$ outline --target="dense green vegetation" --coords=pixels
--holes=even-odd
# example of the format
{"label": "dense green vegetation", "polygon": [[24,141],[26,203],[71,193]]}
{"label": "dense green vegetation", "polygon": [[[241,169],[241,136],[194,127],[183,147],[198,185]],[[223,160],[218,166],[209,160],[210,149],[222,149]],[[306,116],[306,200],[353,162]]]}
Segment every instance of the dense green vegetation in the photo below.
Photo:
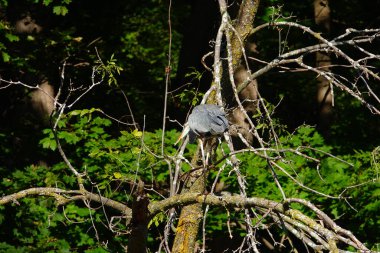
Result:
{"label": "dense green vegetation", "polygon": [[[125,203],[131,201],[135,180],[144,180],[150,200],[161,199],[169,193],[168,164],[160,158],[165,84],[165,70],[168,64],[169,46],[171,51],[171,64],[168,106],[168,118],[183,122],[190,107],[196,103],[209,85],[207,75],[201,65],[191,66],[179,65],[181,50],[212,51],[207,42],[202,48],[183,48],[185,34],[192,25],[190,21],[198,1],[173,1],[171,12],[171,35],[168,29],[168,1],[82,1],[60,0],[0,0],[0,78],[7,80],[20,81],[34,86],[47,79],[58,91],[62,66],[66,63],[64,94],[71,82],[74,96],[91,84],[92,67],[97,67],[99,77],[104,76],[104,83],[94,88],[76,104],[60,115],[57,137],[72,165],[80,171],[86,171],[88,178],[84,186],[106,197]],[[331,216],[341,226],[351,231],[371,249],[380,251],[380,181],[379,116],[373,115],[357,101],[340,91],[336,93],[333,121],[327,134],[319,132],[317,126],[317,106],[315,102],[315,77],[306,73],[284,73],[273,71],[259,80],[260,94],[267,100],[283,149],[304,147],[303,152],[309,156],[320,160],[320,164],[288,151],[283,153],[291,163],[282,165],[301,183],[327,195],[348,197],[347,201],[327,197],[309,191],[299,186],[285,174],[279,173],[279,179],[287,196],[308,199]],[[93,203],[91,211],[81,200],[58,206],[54,198],[34,197],[17,200],[12,204],[0,205],[0,252],[122,252],[127,242],[127,226],[114,210]],[[57,187],[71,190],[77,187],[77,182],[58,153],[56,140],[48,122],[54,122],[56,115],[50,119],[42,119],[31,107],[28,100],[33,90],[17,85],[0,90],[0,197],[33,187]],[[380,27],[379,17],[373,12],[378,1],[342,1],[331,3],[334,20],[331,37],[348,27],[363,28]],[[247,194],[281,201],[281,195],[263,158],[249,153],[238,154],[248,186]],[[231,218],[225,210],[215,208],[208,213],[207,238],[211,252],[220,252],[220,241],[229,241],[225,223],[230,219],[231,228],[236,238],[246,231],[239,225],[244,218],[237,215]],[[290,3],[275,0],[262,3],[255,23],[269,22],[274,12],[272,6],[283,6],[280,13],[306,25],[313,26],[312,2]],[[278,32],[269,29],[255,38],[260,57],[265,60],[275,58]],[[158,214],[149,226],[148,244],[152,252],[158,249],[167,215]],[[180,132],[179,126],[170,121],[166,127],[164,143],[166,155],[174,155],[178,149],[174,144]],[[30,14],[42,30],[38,33],[19,33],[14,29],[16,21]],[[218,183],[225,185],[220,191],[239,192],[239,186],[227,167],[218,176]],[[297,39],[297,34],[289,34],[287,47],[292,48],[309,45],[310,41]],[[266,137],[269,132],[268,122],[255,115],[260,130]],[[190,160],[196,146],[189,144],[184,156]],[[202,31],[209,40],[213,38],[215,31]],[[240,240],[231,240],[229,248],[236,248]],[[218,173],[216,169],[209,176],[212,183]],[[284,232],[277,229],[273,236],[279,238]],[[380,86],[375,84],[375,93],[380,95]],[[257,237],[268,237],[264,229]],[[185,76],[176,76],[177,71],[187,72]],[[219,20],[209,20],[216,28]],[[126,103],[132,107],[133,119]],[[219,148],[217,158],[224,157]],[[300,207],[307,214],[311,210]],[[184,171],[191,170],[185,163]],[[118,120],[129,123],[122,125]]]}

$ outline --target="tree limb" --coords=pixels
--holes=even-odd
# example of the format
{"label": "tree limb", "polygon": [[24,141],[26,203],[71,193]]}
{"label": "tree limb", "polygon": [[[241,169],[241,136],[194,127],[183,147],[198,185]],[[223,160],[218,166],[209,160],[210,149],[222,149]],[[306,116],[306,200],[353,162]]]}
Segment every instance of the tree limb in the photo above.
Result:
{"label": "tree limb", "polygon": [[132,210],[125,205],[121,203],[105,197],[89,192],[86,190],[66,190],[58,188],[48,187],[37,187],[23,190],[0,198],[0,205],[11,203],[18,203],[17,200],[26,197],[44,196],[53,197],[56,199],[58,205],[64,205],[70,202],[78,200],[82,200],[93,201],[112,208],[120,212],[128,217],[132,217]]}

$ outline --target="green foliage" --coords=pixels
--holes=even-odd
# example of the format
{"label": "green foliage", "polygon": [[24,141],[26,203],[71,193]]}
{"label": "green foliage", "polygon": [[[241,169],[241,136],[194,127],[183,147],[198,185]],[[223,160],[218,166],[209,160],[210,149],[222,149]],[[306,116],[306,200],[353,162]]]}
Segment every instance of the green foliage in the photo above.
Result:
{"label": "green foliage", "polygon": [[109,84],[107,85],[113,85],[111,84],[117,85],[117,80],[115,76],[115,72],[116,73],[119,75],[121,74],[119,73],[123,70],[121,66],[116,65],[117,60],[114,58],[114,54],[112,54],[110,60],[107,60],[107,62],[105,65],[100,59],[94,62],[98,65],[97,67],[97,71],[101,73],[102,80],[103,79],[107,78],[108,79],[107,83]]}
{"label": "green foliage", "polygon": [[63,6],[54,6],[53,9],[53,13],[57,15],[65,16],[68,12],[68,11],[67,7]]}
{"label": "green foliage", "polygon": [[201,100],[203,95],[205,95],[201,92],[195,91],[191,89],[184,89],[181,93],[177,95],[177,96],[183,104],[189,104],[193,106],[194,106],[200,103]]}
{"label": "green foliage", "polygon": [[[93,232],[86,232],[91,225],[91,218],[97,221],[105,219],[101,213],[95,213],[91,211],[92,217],[88,208],[80,203],[66,205],[63,209],[58,207],[53,199],[49,198],[23,198],[23,199],[11,205],[2,207],[0,214],[0,223],[3,228],[0,233],[1,238],[4,239],[11,236],[11,244],[4,242],[0,243],[0,249],[4,252],[73,252],[83,249],[89,249],[93,248],[102,249],[98,243]],[[58,166],[51,168],[33,165],[24,169],[16,170],[8,177],[2,178],[1,185],[2,189],[8,189],[2,194],[8,194],[32,187],[58,187],[75,186],[76,182],[75,178],[66,174],[64,170]]]}
{"label": "green foliage", "polygon": [[[298,185],[279,169],[274,167],[286,196],[308,200],[315,204],[328,214],[333,216],[344,227],[349,229],[359,236],[367,237],[371,242],[380,242],[380,237],[376,234],[376,230],[379,225],[379,220],[375,218],[380,211],[379,152],[377,148],[373,151],[358,151],[336,157],[327,154],[335,152],[333,147],[325,143],[324,138],[312,127],[304,125],[300,127],[293,133],[284,134],[280,137],[281,149],[286,150],[295,149],[308,156],[320,160],[320,162],[313,161],[290,151],[281,152],[283,159],[277,162],[284,170],[302,184],[324,194],[345,197],[346,201],[342,199],[332,199],[312,192]],[[241,171],[248,184],[247,195],[281,201],[282,197],[274,181],[266,160],[252,153],[244,153],[238,155]],[[212,210],[208,218],[210,220],[208,229],[210,233],[218,233],[217,231],[223,230],[228,218],[227,213],[223,210]],[[235,176],[230,171],[225,169],[218,181],[224,183],[225,187],[224,192],[239,193],[239,187]],[[243,218],[230,220],[233,231],[239,231],[239,223],[245,223]],[[306,208],[295,205],[293,207],[297,208],[307,214],[313,214]],[[216,175],[216,170],[212,175],[212,180]],[[354,224],[362,224],[356,228]]]}
{"label": "green foliage", "polygon": [[[71,163],[81,172],[86,172],[91,181],[86,181],[85,186],[90,189],[94,188],[104,196],[127,203],[131,200],[131,183],[141,179],[148,185],[153,184],[162,187],[161,191],[165,191],[168,186],[168,165],[152,154],[160,152],[161,138],[161,131],[152,132],[142,132],[138,130],[123,130],[113,133],[111,121],[98,115],[98,109],[75,110],[61,116],[58,126],[57,136]],[[105,252],[96,239],[94,230],[86,231],[93,226],[93,221],[102,240],[113,237],[112,233],[100,224],[106,220],[103,211],[90,210],[80,202],[72,203],[63,207],[56,207],[54,199],[44,198],[25,198],[20,201],[21,206],[14,205],[6,206],[4,210],[0,210],[0,221],[1,227],[8,222],[19,221],[20,226],[12,225],[13,231],[0,231],[0,237],[5,233],[11,233],[18,240],[10,244],[5,242],[1,247],[5,249],[20,251],[27,247],[30,252],[72,252],[84,250],[91,252]],[[74,189],[78,186],[75,176],[69,173],[67,167],[62,161],[48,167],[33,165],[16,171],[1,179],[1,189],[7,189],[3,194],[13,193],[31,187],[59,187],[65,189]],[[55,151],[57,147],[52,129],[44,129],[44,138],[39,142],[44,149]],[[168,154],[174,154],[176,148],[171,146],[178,137],[178,132],[168,130],[166,144]],[[126,236],[109,242],[107,250],[120,251],[122,245],[126,243]],[[164,221],[165,215],[157,215],[153,222],[157,227]],[[152,200],[162,198],[153,192],[149,192],[149,196]],[[11,210],[17,217],[3,216]],[[125,225],[119,224],[117,229],[126,230]],[[10,245],[20,245],[18,248]]]}
{"label": "green foliage", "polygon": [[[18,36],[10,34],[10,29],[11,31],[9,23],[3,20],[0,20],[0,36],[1,40],[0,41],[5,41],[3,40],[9,41],[11,42],[18,41]],[[5,44],[2,42],[0,42],[0,50],[2,57],[2,61],[5,62],[9,62],[11,57],[8,52],[6,44]]]}
{"label": "green foliage", "polygon": [[[52,11],[55,15],[61,16],[65,16],[68,12],[68,5],[73,1],[71,0],[42,0],[43,5],[47,6],[51,5],[54,1],[54,5]],[[39,0],[36,1],[39,2]]]}
{"label": "green foliage", "polygon": [[282,6],[278,5],[275,7],[276,6],[271,6],[267,8],[266,7],[265,13],[266,14],[262,16],[263,20],[263,21],[268,22],[275,22],[285,21],[284,17],[283,19]]}
{"label": "green foliage", "polygon": [[9,62],[10,59],[10,55],[8,53],[4,52],[2,52],[2,56],[3,62]]}
{"label": "green foliage", "polygon": [[[142,132],[137,130],[129,131],[122,130],[116,135],[110,135],[108,128],[111,127],[111,121],[96,115],[98,110],[94,109],[76,110],[71,112],[61,117],[57,136],[64,150],[67,150],[67,155],[72,161],[73,166],[80,169],[82,172],[86,171],[93,183],[97,182],[99,189],[106,191],[106,196],[111,196],[113,193],[113,185],[116,183],[125,184],[140,179],[149,182],[153,180],[162,183],[166,182],[168,174],[167,165],[155,157],[151,152],[158,153],[160,149],[160,130],[154,133],[146,132]],[[54,136],[51,129],[44,129],[45,137],[40,142],[43,148],[55,150],[57,146]],[[167,144],[167,153],[174,153],[175,149],[169,145],[174,143],[178,133],[175,131],[166,132],[168,137]],[[145,145],[150,147],[150,152],[144,149],[142,145],[143,140]],[[62,170],[63,163],[56,165],[57,170]]]}
{"label": "green foliage", "polygon": [[159,213],[154,217],[151,219],[148,225],[148,229],[149,228],[154,224],[155,227],[159,227],[159,225],[163,224],[164,221],[166,221],[167,217],[164,212],[163,214],[162,212],[160,213]]}
{"label": "green foliage", "polygon": [[[168,33],[163,31],[167,30],[167,26],[164,13],[166,12],[166,8],[157,8],[158,2],[153,1],[148,4],[151,8],[143,8],[135,11],[134,15],[127,17],[128,21],[125,34],[121,39],[123,46],[122,51],[132,64],[142,64],[148,67],[146,70],[148,76],[156,77],[156,81],[163,81],[164,75],[163,69],[157,69],[157,66],[163,66],[167,65]],[[179,52],[178,49],[172,52],[172,56],[175,61],[171,67],[173,71],[172,72],[174,75]],[[173,39],[173,43],[179,43],[180,35],[174,30]],[[179,49],[179,45],[178,44],[173,47]],[[128,70],[134,66],[127,66]],[[136,31],[135,27],[141,28]]]}
{"label": "green foliage", "polygon": [[20,37],[16,35],[10,33],[6,33],[5,36],[10,42],[12,42],[19,41],[20,39]]}
{"label": "green foliage", "polygon": [[[79,172],[86,172],[92,182],[86,181],[85,186],[108,197],[129,204],[131,197],[131,184],[137,180],[143,180],[148,188],[157,190],[146,192],[152,201],[168,194],[168,165],[159,158],[161,146],[161,131],[157,129],[161,118],[164,70],[168,63],[169,41],[167,4],[160,0],[148,1],[111,1],[26,0],[27,10],[31,9],[38,24],[42,20],[43,32],[39,34],[15,34],[11,22],[5,16],[12,1],[0,0],[0,48],[2,65],[0,75],[10,80],[25,80],[33,85],[46,78],[58,87],[57,70],[66,62],[65,79],[74,85],[87,84],[93,65],[111,87],[94,94],[79,106],[92,109],[76,110],[63,115],[59,122],[57,136],[70,161]],[[348,197],[347,201],[326,198],[302,188],[282,172],[275,168],[282,186],[287,196],[304,198],[310,200],[336,219],[343,227],[351,230],[371,246],[380,242],[378,233],[380,208],[378,136],[379,119],[363,112],[361,104],[338,91],[335,96],[336,114],[330,137],[325,140],[314,128],[307,126],[297,127],[304,122],[315,124],[315,105],[311,97],[315,96],[315,77],[299,73],[288,75],[274,73],[261,78],[260,94],[268,99],[265,103],[274,119],[274,126],[280,138],[284,150],[294,148],[311,157],[319,159],[319,163],[289,151],[280,152],[285,159],[278,162],[287,172],[304,185],[326,194]],[[0,252],[121,252],[126,242],[126,235],[116,236],[103,226],[107,219],[102,209],[90,210],[79,201],[59,208],[52,198],[27,198],[6,206],[0,206]],[[55,186],[66,189],[77,189],[77,181],[57,154],[57,145],[52,129],[44,129],[39,148],[30,143],[30,138],[38,138],[39,132],[38,120],[27,118],[24,102],[29,91],[16,88],[10,93],[2,93],[1,101],[5,108],[1,111],[0,140],[0,196],[32,187]],[[241,171],[248,183],[247,194],[281,201],[281,196],[274,182],[265,159],[253,154],[240,154]],[[278,56],[278,44],[285,50],[307,46],[309,41],[292,30],[268,29],[255,37],[262,60],[269,61]],[[297,16],[297,22],[310,25],[314,20],[310,3],[292,3],[279,0],[272,0],[260,5],[257,22],[280,21],[291,15]],[[98,108],[118,116],[125,115],[125,101],[110,95],[115,87],[125,90],[140,123],[146,112],[149,131],[132,130],[111,123],[109,119],[102,117]],[[207,226],[211,237],[226,231],[225,223],[229,221],[235,235],[245,235],[241,210],[230,210],[229,217],[225,209],[210,208]],[[177,2],[173,4],[172,19],[171,78],[176,72],[185,20],[191,14],[188,3]],[[331,4],[336,19],[365,26],[367,19],[374,23],[374,19],[366,10],[357,14],[356,10],[371,5],[357,1],[334,8],[341,2],[337,1]],[[226,166],[218,181],[225,183],[225,192],[238,193],[239,188],[230,166]],[[161,212],[151,221],[149,243],[154,246],[161,236],[154,232],[163,225],[166,216]],[[187,88],[179,97],[182,103],[197,105],[203,94],[196,89]],[[266,141],[273,139],[270,133],[271,124],[259,113],[252,116]],[[178,137],[178,131],[166,131],[165,150],[166,154],[175,154],[176,150],[172,145]],[[199,82],[202,74],[194,69],[188,75]],[[184,157],[190,158],[195,150],[195,145],[189,145]],[[101,55],[112,56],[103,63],[99,61],[95,47]],[[116,227],[124,233],[127,229],[124,223]],[[17,152],[23,145],[30,153]],[[277,104],[280,97],[283,102],[275,108],[271,103]],[[210,176],[210,181],[216,177],[216,169]],[[355,19],[345,20],[343,14],[349,17],[355,16]],[[93,223],[101,241],[97,241]],[[186,163],[183,169],[187,172],[190,168]],[[339,159],[325,153],[337,154]],[[219,147],[218,158],[223,156]],[[113,212],[107,209],[107,215]]]}
{"label": "green foliage", "polygon": [[[191,88],[193,89],[185,89],[175,97],[178,97],[182,104],[195,106],[196,105],[200,103],[204,94],[205,93],[201,92],[197,89]],[[191,72],[189,72],[184,76],[187,77],[191,77],[193,81],[194,80],[197,80],[197,82],[200,82],[203,75],[204,74],[200,72],[195,69],[196,68],[191,68]]]}
{"label": "green foliage", "polygon": [[[287,196],[307,199],[323,207],[325,212],[332,215],[347,227],[351,225],[345,218],[353,219],[363,225],[359,228],[353,228],[359,235],[368,231],[375,231],[379,221],[367,217],[375,217],[380,210],[380,196],[377,183],[372,183],[373,179],[377,178],[379,153],[377,149],[372,152],[359,151],[352,154],[341,155],[339,159],[326,154],[334,151],[333,147],[325,144],[323,137],[310,126],[302,126],[292,133],[280,137],[282,150],[298,149],[306,155],[320,160],[320,164],[290,151],[284,151],[282,155],[286,159],[277,163],[298,181],[303,184],[325,194],[348,197],[348,204],[342,200],[330,199],[311,192],[299,186],[282,172],[276,169],[281,184]],[[119,201],[128,202],[132,198],[128,195],[118,193],[114,186],[128,190],[128,183],[137,180],[144,180],[147,184],[154,182],[155,187],[159,189],[167,187],[168,173],[167,165],[152,154],[160,152],[160,140],[161,132],[121,131],[116,135],[110,135],[111,120],[99,117],[97,109],[87,109],[74,111],[62,116],[58,131],[58,137],[64,149],[75,167],[87,172],[92,181],[103,195]],[[240,154],[239,158],[242,172],[245,176],[248,186],[247,193],[251,196],[258,196],[275,200],[281,200],[281,196],[273,180],[265,159],[253,154]],[[70,176],[63,177],[64,167],[63,163],[53,166],[52,173],[45,173],[45,180],[41,182],[31,182],[37,185],[53,185],[60,181],[58,185],[75,186],[75,179]],[[213,209],[210,213],[208,229],[212,233],[223,230],[226,222],[229,218],[224,210]],[[67,208],[67,216],[71,221],[84,222],[89,213],[86,208],[79,209],[74,205]],[[20,181],[29,182],[30,178],[37,178],[36,174],[32,176],[24,173],[16,173],[9,178],[2,180],[5,186],[18,185]],[[226,170],[220,177],[230,192],[238,192],[238,186],[235,178]],[[175,142],[178,133],[170,131],[167,135],[167,150],[168,154],[175,152],[175,148],[169,145]],[[42,146],[52,149],[51,143],[55,140],[50,130],[44,130],[46,136],[41,142]],[[160,226],[165,219],[165,215],[161,214],[153,218],[150,225]],[[243,217],[238,218],[235,214],[232,223],[234,232],[239,231],[238,224],[243,222]],[[95,243],[83,235],[78,243],[91,245]],[[370,240],[375,241],[379,239],[374,232]],[[148,194],[151,199],[161,198],[154,194]],[[35,168],[30,173],[42,173]],[[149,151],[142,146],[142,142],[149,147]],[[301,210],[307,213],[311,210],[303,209]],[[190,145],[190,154],[194,151]],[[22,183],[19,188],[26,187]],[[223,154],[218,153],[219,157]]]}

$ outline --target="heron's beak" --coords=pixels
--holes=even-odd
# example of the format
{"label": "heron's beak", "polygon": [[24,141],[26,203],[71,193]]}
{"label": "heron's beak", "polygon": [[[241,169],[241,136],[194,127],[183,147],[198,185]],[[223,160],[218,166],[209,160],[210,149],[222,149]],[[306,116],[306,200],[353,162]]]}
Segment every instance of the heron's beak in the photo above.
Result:
{"label": "heron's beak", "polygon": [[181,134],[178,139],[175,143],[174,145],[177,145],[179,141],[185,137],[189,132],[190,130],[190,126],[189,128],[188,124],[185,124],[184,128]]}

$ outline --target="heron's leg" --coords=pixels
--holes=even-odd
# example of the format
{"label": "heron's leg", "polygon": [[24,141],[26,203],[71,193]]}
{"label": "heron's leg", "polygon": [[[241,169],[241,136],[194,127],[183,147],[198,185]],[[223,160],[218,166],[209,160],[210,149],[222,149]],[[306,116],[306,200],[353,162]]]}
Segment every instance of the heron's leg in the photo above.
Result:
{"label": "heron's leg", "polygon": [[202,161],[204,168],[206,165],[206,163],[204,149],[203,142],[201,138],[197,139],[199,140],[200,148],[201,149]]}
{"label": "heron's leg", "polygon": [[205,165],[207,166],[209,162],[210,156],[210,151],[208,148],[206,152],[205,162],[206,164]]}
{"label": "heron's leg", "polygon": [[212,141],[210,140],[205,140],[204,146],[205,152],[205,156],[206,166],[209,165],[210,157],[211,159]]}

